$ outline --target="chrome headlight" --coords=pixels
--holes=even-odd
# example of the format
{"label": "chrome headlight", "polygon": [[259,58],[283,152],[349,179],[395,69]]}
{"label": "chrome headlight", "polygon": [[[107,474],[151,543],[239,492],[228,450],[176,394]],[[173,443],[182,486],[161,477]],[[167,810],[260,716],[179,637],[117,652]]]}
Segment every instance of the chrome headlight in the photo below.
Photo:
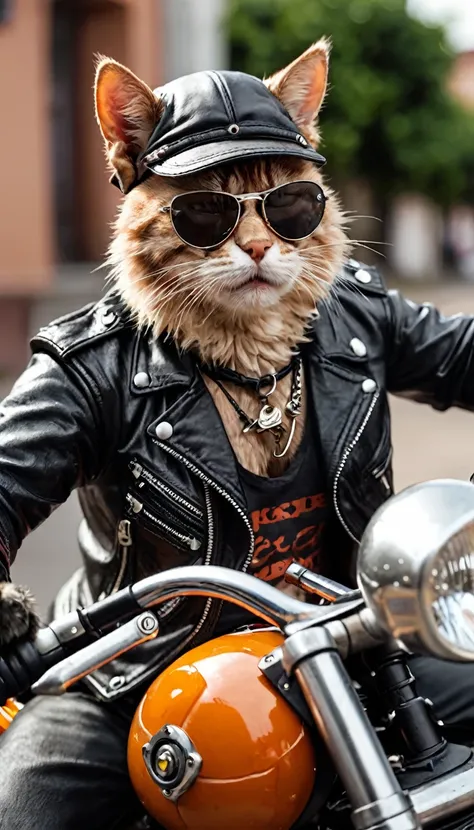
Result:
{"label": "chrome headlight", "polygon": [[378,510],[367,527],[361,542],[358,560],[358,583],[368,607],[372,610],[383,627],[410,650],[432,654],[441,658],[462,661],[474,661],[474,486],[466,482],[451,480],[437,480],[413,486],[393,497]]}

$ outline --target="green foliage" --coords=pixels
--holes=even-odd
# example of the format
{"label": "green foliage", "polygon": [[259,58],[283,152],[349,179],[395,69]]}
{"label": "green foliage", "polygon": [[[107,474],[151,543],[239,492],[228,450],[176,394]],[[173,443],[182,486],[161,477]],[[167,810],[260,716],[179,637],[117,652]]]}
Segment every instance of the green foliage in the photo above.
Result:
{"label": "green foliage", "polygon": [[405,0],[231,0],[229,21],[232,67],[261,77],[267,76],[288,63],[322,35],[328,35],[333,41],[329,94],[320,118],[323,135],[323,150],[328,158],[328,173],[337,180],[355,176],[366,176],[383,199],[402,190],[416,190],[429,195],[442,205],[470,195],[473,178],[474,116],[465,112],[446,91],[446,80],[454,57],[447,43],[444,30],[438,26],[429,26],[407,15]]}

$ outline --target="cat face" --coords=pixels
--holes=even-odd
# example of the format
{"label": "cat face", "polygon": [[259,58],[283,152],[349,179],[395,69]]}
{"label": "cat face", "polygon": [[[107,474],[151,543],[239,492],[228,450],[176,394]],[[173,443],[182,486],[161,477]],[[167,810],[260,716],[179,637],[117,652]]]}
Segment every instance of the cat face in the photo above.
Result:
{"label": "cat face", "polygon": [[[185,346],[204,339],[206,324],[229,331],[251,318],[271,320],[286,315],[304,325],[319,299],[324,296],[343,259],[346,241],[341,226],[341,216],[335,196],[325,184],[316,166],[303,160],[280,157],[225,165],[197,176],[174,179],[153,175],[129,193],[124,199],[111,248],[111,261],[122,295],[141,323],[153,326],[157,334],[165,330],[173,333]],[[182,241],[173,228],[169,212],[162,211],[176,195],[197,190],[219,191],[238,195],[264,192],[279,185],[297,181],[313,181],[321,186],[328,200],[322,221],[310,237],[297,241],[287,241],[278,236],[265,221],[258,200],[243,201],[240,220],[230,237],[222,244],[209,250],[194,248]],[[112,61],[104,60],[99,64],[96,87],[97,115],[106,144],[108,160],[125,191],[132,185],[136,174],[134,160],[147,141],[160,116],[161,106],[158,98],[128,70]],[[314,146],[319,142],[314,122],[326,89],[328,46],[322,41],[265,83],[280,99],[301,131]]]}

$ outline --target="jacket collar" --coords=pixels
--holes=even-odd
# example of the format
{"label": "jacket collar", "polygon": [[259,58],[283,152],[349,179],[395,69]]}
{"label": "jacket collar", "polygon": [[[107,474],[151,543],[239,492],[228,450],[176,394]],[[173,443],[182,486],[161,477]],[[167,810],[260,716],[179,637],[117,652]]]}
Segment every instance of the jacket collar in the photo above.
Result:
{"label": "jacket collar", "polygon": [[[333,291],[327,301],[323,303],[313,324],[313,341],[308,351],[323,360],[326,366],[332,363],[346,365],[357,374],[363,372],[366,355],[357,355],[351,347],[355,333],[349,321],[350,315],[343,306],[338,296],[340,286],[345,286],[350,283],[345,292],[350,305],[360,305],[361,300],[368,302],[370,295],[385,295],[385,289],[377,272],[372,269],[364,269],[356,260],[349,260],[344,267],[339,284],[336,280]],[[164,335],[157,340],[150,329],[137,333],[134,346],[129,384],[130,392],[139,395],[178,386],[189,387],[195,379],[197,374],[196,364],[188,353],[179,350],[170,336]],[[358,282],[357,274],[365,274],[363,283]],[[140,373],[142,376],[138,384],[134,381]]]}
{"label": "jacket collar", "polygon": [[156,339],[150,330],[138,332],[136,336],[133,350],[129,383],[130,392],[134,395],[142,395],[178,386],[189,387],[195,379],[197,372],[195,364],[189,354],[179,351],[173,340],[169,337],[165,336]]}

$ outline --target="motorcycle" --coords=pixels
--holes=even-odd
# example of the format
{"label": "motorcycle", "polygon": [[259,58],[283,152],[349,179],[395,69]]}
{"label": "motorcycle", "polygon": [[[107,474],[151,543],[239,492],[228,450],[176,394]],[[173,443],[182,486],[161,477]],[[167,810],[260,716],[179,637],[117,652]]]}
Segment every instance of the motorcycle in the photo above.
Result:
{"label": "motorcycle", "polygon": [[[181,597],[196,596],[235,603],[262,619],[262,627],[247,628],[200,645],[182,656],[153,682],[138,707],[129,733],[128,758],[130,778],[147,815],[147,826],[175,830],[301,830],[312,827],[324,830],[416,830],[421,827],[466,828],[474,826],[474,754],[470,747],[449,742],[427,701],[419,697],[406,658],[410,651],[458,661],[474,661],[474,488],[466,482],[443,480],[419,484],[391,498],[376,512],[361,541],[357,566],[358,590],[351,590],[293,563],[285,579],[323,600],[321,604],[304,603],[247,574],[213,566],[186,566],[156,574],[41,628],[34,643],[22,642],[0,659],[0,731],[7,728],[22,706],[14,700],[27,694],[62,694],[93,670],[135,646],[160,636],[159,606]],[[362,658],[371,683],[352,679],[348,666]]]}

